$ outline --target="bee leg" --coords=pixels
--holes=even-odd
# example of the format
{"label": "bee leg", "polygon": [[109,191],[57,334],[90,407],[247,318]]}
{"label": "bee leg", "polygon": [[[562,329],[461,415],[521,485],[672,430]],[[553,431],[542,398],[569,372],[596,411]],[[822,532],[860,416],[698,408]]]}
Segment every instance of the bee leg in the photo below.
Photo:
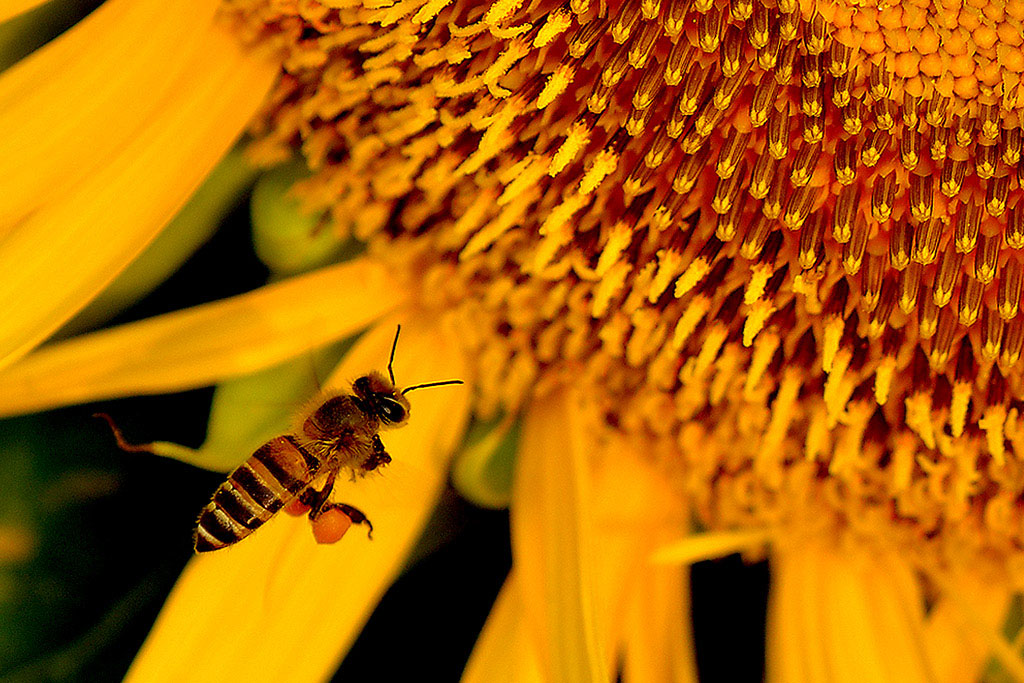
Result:
{"label": "bee leg", "polygon": [[349,518],[353,524],[366,524],[368,528],[368,538],[372,541],[373,525],[362,511],[355,507],[344,503],[325,503],[318,508],[312,509],[309,514],[309,520],[314,521],[325,513],[331,510],[337,510],[341,512]]}
{"label": "bee leg", "polygon": [[328,507],[339,510],[349,517],[353,524],[366,524],[368,528],[368,538],[372,541],[373,525],[363,512],[353,506],[343,503],[333,503]]}
{"label": "bee leg", "polygon": [[353,524],[366,524],[368,528],[368,538],[372,539],[373,525],[362,511],[350,505],[342,503],[332,503],[328,501],[335,482],[337,471],[331,471],[328,476],[323,488],[319,490],[308,488],[299,497],[300,501],[311,508],[308,515],[310,520],[314,521],[329,510],[338,510],[350,518]]}
{"label": "bee leg", "polygon": [[384,445],[379,436],[375,434],[372,440],[372,447],[373,451],[363,464],[362,469],[367,471],[371,471],[376,469],[391,462],[392,458],[386,451]]}
{"label": "bee leg", "polygon": [[328,500],[332,492],[336,477],[337,471],[332,470],[328,475],[323,488],[319,490],[310,487],[304,490],[299,496],[299,501],[310,507],[309,518],[314,520],[322,514],[328,507]]}

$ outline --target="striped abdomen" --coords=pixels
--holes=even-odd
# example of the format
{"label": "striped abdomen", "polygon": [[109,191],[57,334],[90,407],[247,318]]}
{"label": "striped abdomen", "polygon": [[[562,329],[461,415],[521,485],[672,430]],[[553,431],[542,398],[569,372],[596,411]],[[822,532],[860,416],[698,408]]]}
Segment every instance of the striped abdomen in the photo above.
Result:
{"label": "striped abdomen", "polygon": [[262,446],[248,459],[232,472],[216,491],[211,501],[200,514],[194,540],[196,553],[219,549],[235,543],[252,533],[308,486],[319,468],[320,461],[306,449],[299,446],[293,437],[286,435],[273,439]]}

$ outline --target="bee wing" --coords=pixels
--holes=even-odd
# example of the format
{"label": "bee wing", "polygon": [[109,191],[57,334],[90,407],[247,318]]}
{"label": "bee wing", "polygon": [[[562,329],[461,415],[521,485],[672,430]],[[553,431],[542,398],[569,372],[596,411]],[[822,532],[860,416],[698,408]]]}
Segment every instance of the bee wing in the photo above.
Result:
{"label": "bee wing", "polygon": [[334,502],[344,502],[355,506],[362,510],[370,520],[374,522],[373,511],[377,508],[401,508],[404,501],[403,492],[417,481],[431,475],[420,465],[399,460],[395,460],[390,463],[364,475],[357,475],[353,478],[339,477],[331,497]]}
{"label": "bee wing", "polygon": [[[322,591],[325,574],[340,578],[341,573],[354,571],[354,564],[386,564],[388,571],[398,571],[404,558],[417,539],[441,491],[444,477],[414,467],[394,463],[382,469],[393,471],[372,474],[354,480],[338,477],[331,500],[349,504],[364,512],[374,527],[373,540],[369,539],[363,526],[353,526],[341,541],[330,545],[318,545],[315,541],[307,517],[277,515],[235,552],[252,551],[258,564],[267,564],[264,580],[265,592],[261,598],[267,610],[277,611],[276,604],[294,594],[297,586],[317,586],[317,591]],[[346,582],[340,579],[331,590]],[[374,571],[368,571],[358,576],[370,576]]]}
{"label": "bee wing", "polygon": [[[398,461],[362,476],[346,477],[343,469],[336,482],[331,497],[332,502],[349,504],[364,512],[378,535],[388,534],[394,522],[403,523],[420,514],[422,497],[404,495],[434,478],[422,467],[414,464]],[[304,570],[301,565],[309,552],[335,552],[332,546],[316,545],[307,515],[276,514],[253,538],[260,537],[262,542],[275,545],[262,599],[269,606],[282,591],[288,591],[287,583]],[[336,546],[350,545],[356,553],[376,542],[369,539],[364,527],[354,526]],[[322,472],[314,478],[308,487],[321,489],[328,473]],[[273,533],[277,540],[268,539]],[[252,546],[257,543],[247,540]]]}

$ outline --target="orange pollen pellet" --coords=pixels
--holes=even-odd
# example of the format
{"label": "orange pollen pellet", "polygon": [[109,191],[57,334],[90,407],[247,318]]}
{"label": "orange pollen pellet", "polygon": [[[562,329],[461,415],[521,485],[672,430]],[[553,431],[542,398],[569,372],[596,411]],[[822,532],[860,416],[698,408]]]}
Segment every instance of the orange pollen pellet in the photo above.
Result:
{"label": "orange pollen pellet", "polygon": [[352,520],[347,514],[335,508],[330,508],[316,519],[311,521],[312,532],[317,544],[332,544],[340,541],[352,526]]}

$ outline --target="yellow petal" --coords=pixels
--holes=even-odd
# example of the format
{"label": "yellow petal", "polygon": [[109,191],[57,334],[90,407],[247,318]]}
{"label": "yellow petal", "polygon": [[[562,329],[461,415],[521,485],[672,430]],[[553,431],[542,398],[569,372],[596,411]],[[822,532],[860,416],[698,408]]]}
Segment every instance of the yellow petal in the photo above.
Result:
{"label": "yellow petal", "polygon": [[0,23],[32,9],[47,2],[49,0],[4,0],[0,5]]}
{"label": "yellow petal", "polygon": [[361,259],[300,276],[236,297],[86,335],[40,349],[0,374],[0,414],[8,415],[108,397],[176,391],[215,383],[219,379],[250,373],[354,333],[397,306],[406,298],[379,264]]}
{"label": "yellow petal", "polygon": [[[825,614],[839,606],[829,603],[831,597],[827,591],[828,577],[824,576],[824,553],[815,545],[788,552],[779,552],[772,560],[773,587],[769,594],[768,667],[769,680],[787,683],[825,683],[838,679],[832,677],[832,668],[842,664],[826,660],[826,639],[835,634],[825,631],[830,627]],[[852,649],[859,644],[849,643]]]}
{"label": "yellow petal", "polygon": [[[128,674],[127,681],[158,682],[256,680],[280,683],[322,681],[334,670],[376,604],[398,572],[427,519],[444,480],[444,455],[435,451],[460,438],[468,412],[468,401],[454,394],[466,387],[455,387],[443,398],[438,390],[429,401],[424,391],[408,426],[382,436],[397,464],[413,462],[418,476],[390,477],[387,470],[356,482],[338,482],[334,499],[354,504],[364,510],[376,528],[372,542],[356,527],[339,543],[329,546],[315,545],[306,519],[279,515],[254,535],[232,548],[194,558],[186,568]],[[408,330],[407,377],[414,379],[412,364],[427,374],[462,372],[464,360],[445,337],[412,322]],[[361,339],[342,363],[340,373],[349,377],[386,364],[394,327],[384,322]]]}
{"label": "yellow petal", "polygon": [[910,565],[894,554],[844,547],[840,549],[826,542],[809,541],[778,551],[774,557],[769,630],[769,673],[771,681],[832,681],[853,683],[859,681],[925,682],[935,680],[924,649],[923,628],[923,600]]}
{"label": "yellow petal", "polygon": [[629,439],[614,439],[601,463],[595,485],[600,555],[602,603],[616,609],[608,620],[614,625],[607,637],[617,645],[612,654],[624,654],[623,679],[628,682],[697,682],[692,630],[690,624],[689,567],[655,565],[649,561],[652,551],[686,530],[688,517],[681,500],[662,472]]}
{"label": "yellow petal", "polygon": [[225,156],[189,200],[151,244],[108,286],[57,333],[55,337],[64,338],[97,328],[148,294],[168,278],[216,232],[222,221],[237,204],[239,197],[258,175],[258,170],[252,165],[239,144]]}
{"label": "yellow petal", "polygon": [[[10,364],[55,331],[117,275],[156,235],[234,142],[272,84],[277,68],[241,49],[235,37],[210,22],[211,0],[167,3],[117,1],[105,4],[96,14],[144,14],[142,25],[115,22],[96,36],[88,20],[0,78],[0,171],[7,180],[0,201],[0,298],[5,304],[5,314],[0,320],[0,366]],[[112,33],[123,33],[131,39],[112,55],[81,41],[81,35],[102,38]],[[85,64],[92,68],[74,82],[58,75],[61,68]],[[144,72],[125,82],[111,74],[135,73],[141,65]],[[152,54],[151,41],[166,48]],[[81,106],[70,114],[67,102]],[[55,54],[68,62],[50,59]]]}
{"label": "yellow petal", "polygon": [[525,627],[522,602],[513,570],[507,578],[467,663],[461,679],[461,683],[543,683],[536,651]]}
{"label": "yellow petal", "polygon": [[[201,447],[194,449],[173,442],[157,441],[143,444],[149,452],[224,474],[236,467],[262,444],[288,430],[304,406],[310,403],[320,388],[317,378],[327,376],[317,371],[318,367],[333,368],[350,345],[347,340],[309,354],[303,354],[286,362],[258,372],[220,382],[216,387],[211,404],[206,438]],[[125,437],[132,444],[137,435]]]}
{"label": "yellow petal", "polygon": [[513,489],[512,521],[512,542],[516,569],[520,579],[527,623],[548,680],[571,683],[608,680],[603,655],[605,650],[599,638],[604,629],[597,623],[598,612],[595,602],[595,573],[593,513],[587,458],[587,436],[577,422],[578,406],[566,395],[560,394],[534,402],[525,418]]}
{"label": "yellow petal", "polygon": [[697,683],[697,676],[691,622],[689,567],[670,567],[645,565],[639,568],[634,583],[634,591],[626,624],[626,650],[624,678],[627,683]]}
{"label": "yellow petal", "polygon": [[[599,444],[591,444],[587,449],[593,475],[593,502],[597,553],[596,570],[597,623],[605,628],[598,640],[607,645],[605,652],[607,670],[616,671],[623,650],[630,646],[644,662],[634,665],[634,680],[645,680],[643,676],[657,672],[669,674],[663,667],[675,665],[675,656],[681,652],[692,652],[692,639],[683,636],[681,625],[685,617],[678,599],[667,605],[651,606],[644,600],[641,609],[653,608],[646,616],[651,617],[657,612],[670,619],[664,610],[680,609],[674,616],[680,624],[669,627],[673,638],[680,637],[670,644],[665,638],[666,632],[658,629],[653,622],[639,623],[630,620],[649,586],[641,585],[655,577],[682,576],[678,568],[652,567],[648,560],[654,548],[685,531],[687,517],[678,495],[668,484],[663,472],[654,467],[649,456],[633,440],[615,437]],[[598,433],[598,425],[592,425],[593,433]],[[580,417],[591,414],[584,409]],[[671,599],[664,584],[666,599]]]}
{"label": "yellow petal", "polygon": [[160,109],[186,98],[174,90],[203,72],[196,63],[208,49],[212,61],[227,55],[231,37],[224,35],[225,48],[211,41],[211,26],[217,3],[213,0],[187,0],[171,4],[150,0],[115,0],[105,3],[78,24],[4,73],[0,79],[0,170],[4,174],[6,191],[0,201],[0,236],[12,228],[18,220],[61,197],[69,186],[75,186],[124,152],[123,147],[161,118]]}
{"label": "yellow petal", "polygon": [[[926,647],[936,672],[936,680],[942,683],[950,683],[978,679],[991,655],[999,653],[994,645],[1011,601],[1012,591],[1008,586],[985,577],[963,574],[950,581],[929,614],[925,630]],[[1006,665],[1005,656],[1000,658],[1004,669],[1011,671],[1014,664]],[[1017,659],[1017,672],[1021,671],[1018,655],[1011,652],[1010,656]]]}
{"label": "yellow petal", "polygon": [[813,648],[820,653],[820,648],[815,645],[817,623],[807,624],[805,605],[809,596],[804,590],[811,590],[813,586],[802,584],[810,578],[807,572],[802,574],[794,562],[784,562],[779,558],[773,561],[771,570],[772,584],[769,594],[766,654],[766,670],[768,683],[827,683],[822,671],[817,671],[817,678],[812,677],[805,654]]}
{"label": "yellow petal", "polygon": [[[888,680],[904,682],[929,682],[934,680],[934,671],[926,652],[924,633],[924,599],[919,581],[911,565],[892,552],[881,552],[867,558],[867,569],[857,572],[858,589],[866,596],[865,610],[871,618],[871,628]],[[836,555],[836,560],[843,562],[844,557]]]}
{"label": "yellow petal", "polygon": [[762,529],[752,530],[717,531],[695,534],[667,543],[659,548],[652,556],[652,561],[659,564],[691,564],[695,562],[723,557],[731,554],[759,548],[770,540],[770,532]]}

